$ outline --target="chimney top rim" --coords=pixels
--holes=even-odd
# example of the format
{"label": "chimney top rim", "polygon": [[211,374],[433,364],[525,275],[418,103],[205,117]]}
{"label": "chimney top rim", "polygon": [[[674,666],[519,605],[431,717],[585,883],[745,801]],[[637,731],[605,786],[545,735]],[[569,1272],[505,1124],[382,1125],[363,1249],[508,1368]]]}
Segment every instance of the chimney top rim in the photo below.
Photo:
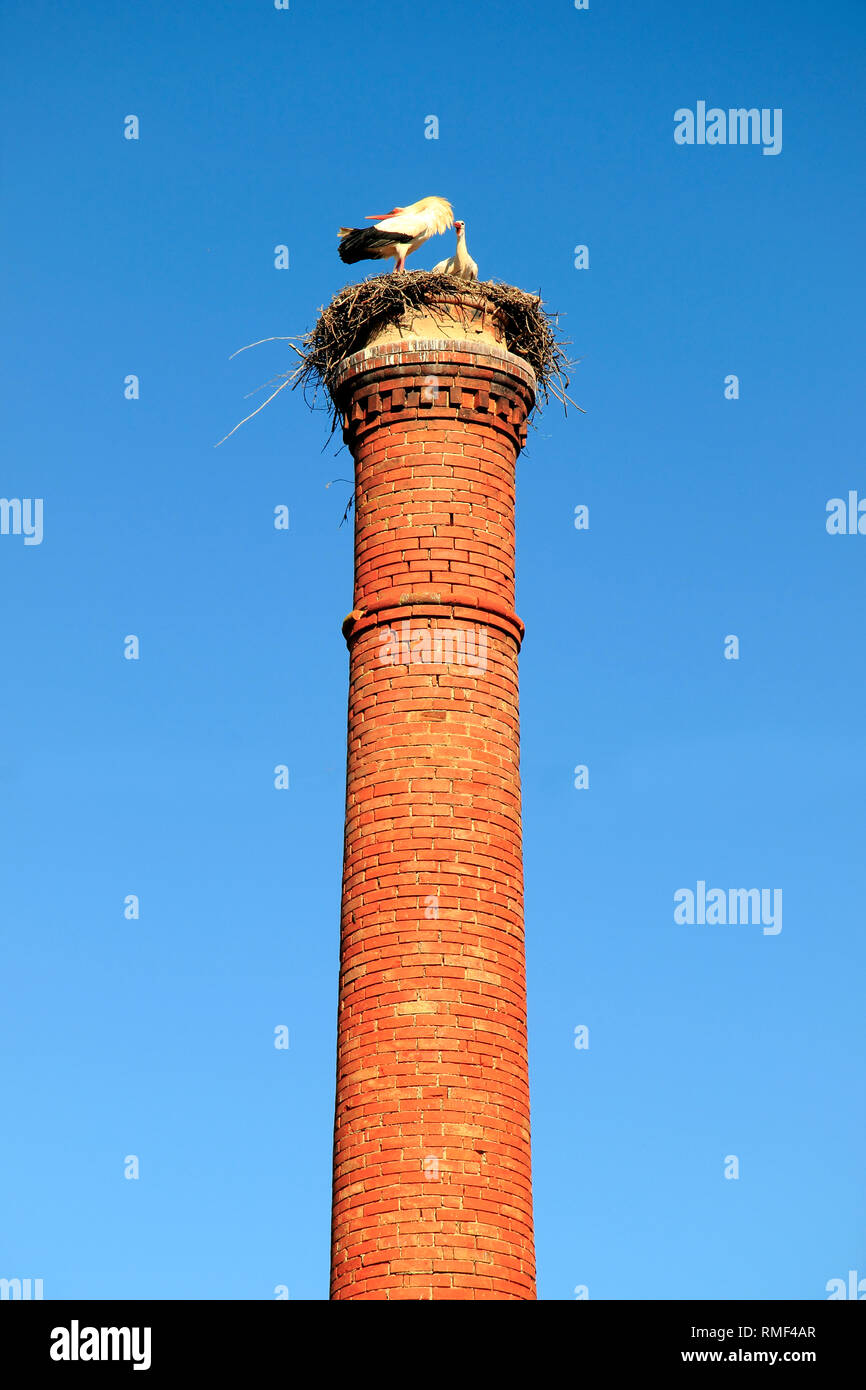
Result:
{"label": "chimney top rim", "polygon": [[[481,342],[469,339],[445,338],[396,338],[391,341],[381,340],[357,350],[343,358],[334,374],[333,389],[338,389],[351,377],[375,366],[416,367],[443,365],[458,369],[462,366],[504,368],[521,378],[535,391],[537,387],[536,373],[525,358],[487,340]],[[474,360],[470,363],[462,363],[459,359],[468,355]]]}

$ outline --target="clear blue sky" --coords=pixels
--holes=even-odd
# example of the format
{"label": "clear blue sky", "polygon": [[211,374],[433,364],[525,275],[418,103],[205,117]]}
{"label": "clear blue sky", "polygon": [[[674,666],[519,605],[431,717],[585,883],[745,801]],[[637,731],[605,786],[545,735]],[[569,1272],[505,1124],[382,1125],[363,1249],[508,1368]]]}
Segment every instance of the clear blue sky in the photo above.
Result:
{"label": "clear blue sky", "polygon": [[[549,406],[518,465],[518,610],[528,626],[521,666],[533,1136],[540,1298],[647,1298],[823,1298],[827,1280],[866,1270],[863,1167],[866,536],[828,536],[826,501],[866,487],[863,444],[862,93],[866,13],[856,0],[695,3],[445,3],[400,7],[296,0],[282,13],[268,0],[70,4],[6,0],[2,39],[4,497],[45,499],[43,544],[1,535],[0,852],[2,931],[0,1277],[43,1277],[45,1296],[208,1298],[326,1298],[347,671],[340,621],[352,605],[351,529],[340,524],[351,466],[319,414],[288,390],[218,450],[212,446],[253,405],[242,396],[293,360],[280,342],[228,359],[251,340],[304,331],[343,283],[376,270],[338,262],[336,226],[434,192],[452,200],[482,274],[543,293],[582,358],[571,387],[586,416]],[[698,884],[783,889],[783,931],[673,923],[673,893]],[[674,110],[707,105],[783,109],[783,151],[674,144]],[[424,247],[409,264],[427,269],[454,245],[450,236]],[[290,766],[291,790],[273,790],[275,764]],[[122,658],[126,634],[141,638],[140,661]],[[123,918],[125,895],[140,895],[140,921]],[[292,511],[287,534],[271,525],[278,503]],[[740,660],[723,659],[725,635],[739,635]],[[590,506],[590,530],[573,528],[576,504]],[[575,764],[590,767],[589,790],[573,789]],[[140,140],[122,138],[126,115],[140,117]],[[140,376],[140,400],[123,399],[127,374]],[[590,269],[573,268],[575,245],[590,247]],[[272,1046],[278,1024],[290,1027],[290,1050]],[[128,1154],[140,1157],[139,1181],[122,1176]],[[274,269],[274,246],[285,243],[291,268]],[[724,1179],[726,1155],[739,1157],[740,1179]],[[440,118],[439,140],[423,138],[428,114]],[[727,375],[739,376],[740,399],[724,399]],[[572,1046],[579,1024],[590,1027],[589,1050]]]}

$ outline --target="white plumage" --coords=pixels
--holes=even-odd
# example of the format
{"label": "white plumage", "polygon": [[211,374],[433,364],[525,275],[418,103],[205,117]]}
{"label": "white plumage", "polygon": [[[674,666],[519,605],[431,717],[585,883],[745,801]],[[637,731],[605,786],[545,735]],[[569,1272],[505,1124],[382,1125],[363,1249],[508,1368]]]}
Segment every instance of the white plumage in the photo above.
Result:
{"label": "white plumage", "polygon": [[376,224],[371,228],[339,228],[339,256],[346,263],[354,263],[360,260],[395,257],[395,273],[404,269],[406,257],[432,236],[444,232],[453,225],[453,212],[450,202],[437,196],[429,196],[405,207],[395,207],[387,214],[367,217]]}
{"label": "white plumage", "polygon": [[438,263],[433,268],[433,273],[440,273],[453,275],[473,280],[478,280],[478,266],[468,253],[465,238],[465,223],[459,220],[454,222],[454,226],[457,236],[457,244],[454,256]]}

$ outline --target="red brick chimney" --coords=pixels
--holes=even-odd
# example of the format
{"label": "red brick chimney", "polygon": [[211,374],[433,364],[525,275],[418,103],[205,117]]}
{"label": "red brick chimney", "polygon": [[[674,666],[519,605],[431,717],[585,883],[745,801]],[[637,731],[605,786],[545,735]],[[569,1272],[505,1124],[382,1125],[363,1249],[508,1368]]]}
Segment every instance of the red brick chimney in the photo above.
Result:
{"label": "red brick chimney", "polygon": [[473,289],[449,294],[452,320],[417,315],[385,330],[341,363],[333,389],[355,463],[355,601],[343,627],[350,653],[346,819],[342,908],[332,1232],[332,1299],[534,1299],[535,1291],[531,1191],[519,755],[518,656],[524,627],[514,610],[515,464],[534,400],[535,376],[526,362],[504,349],[497,311]]}

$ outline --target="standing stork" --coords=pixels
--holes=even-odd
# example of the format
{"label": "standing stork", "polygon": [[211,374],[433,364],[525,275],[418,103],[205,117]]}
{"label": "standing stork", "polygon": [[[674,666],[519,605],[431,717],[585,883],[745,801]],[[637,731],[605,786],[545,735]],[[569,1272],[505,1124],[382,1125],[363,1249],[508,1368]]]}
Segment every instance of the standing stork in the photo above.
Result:
{"label": "standing stork", "polygon": [[439,273],[448,274],[472,280],[478,280],[478,266],[468,253],[465,238],[465,223],[461,220],[456,220],[453,225],[457,236],[457,244],[454,256],[438,263],[433,268],[432,273]]}
{"label": "standing stork", "polygon": [[339,254],[342,261],[351,264],[362,260],[395,257],[394,272],[403,272],[407,257],[434,234],[440,234],[453,226],[453,213],[451,204],[438,196],[429,196],[405,207],[395,207],[387,214],[367,217],[376,224],[371,228],[339,228]]}

